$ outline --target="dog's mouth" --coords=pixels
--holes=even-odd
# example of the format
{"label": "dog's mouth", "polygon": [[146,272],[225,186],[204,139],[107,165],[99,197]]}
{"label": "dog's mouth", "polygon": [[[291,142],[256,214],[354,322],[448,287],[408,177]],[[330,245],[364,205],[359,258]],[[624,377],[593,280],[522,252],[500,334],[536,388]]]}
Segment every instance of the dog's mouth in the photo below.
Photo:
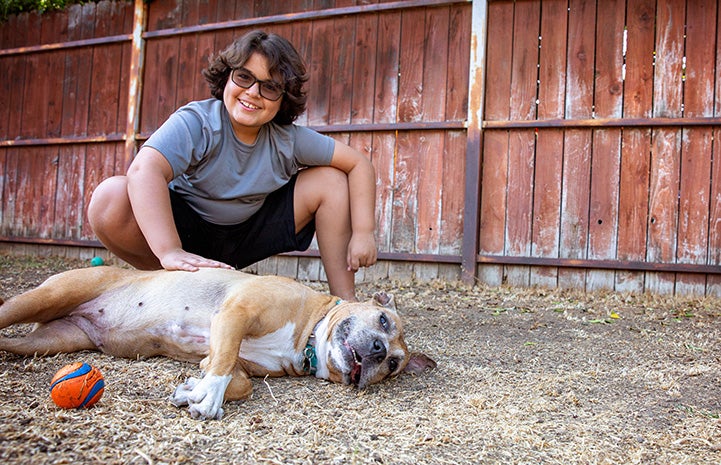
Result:
{"label": "dog's mouth", "polygon": [[349,374],[349,380],[351,384],[358,386],[360,382],[362,374],[362,358],[352,346],[345,341],[344,345],[348,350],[352,357],[352,363],[353,365]]}

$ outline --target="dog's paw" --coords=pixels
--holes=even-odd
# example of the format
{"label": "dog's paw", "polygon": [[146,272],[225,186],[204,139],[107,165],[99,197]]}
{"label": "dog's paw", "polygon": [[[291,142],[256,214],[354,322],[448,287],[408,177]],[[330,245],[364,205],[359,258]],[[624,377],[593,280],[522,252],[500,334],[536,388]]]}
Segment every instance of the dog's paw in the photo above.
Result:
{"label": "dog's paw", "polygon": [[171,403],[177,406],[183,406],[187,405],[192,418],[201,420],[220,419],[223,414],[222,406],[226,389],[231,379],[231,375],[222,376],[214,375],[207,375],[201,379],[190,378],[187,382],[180,385],[176,388],[175,392],[171,398]]}
{"label": "dog's paw", "polygon": [[193,419],[203,420],[220,420],[224,414],[224,410],[222,408],[218,408],[213,417],[209,417],[209,412],[207,412],[201,408],[201,404],[193,404],[189,406],[189,413]]}
{"label": "dog's paw", "polygon": [[174,392],[169,399],[172,404],[177,407],[181,407],[189,405],[189,396],[193,390],[200,381],[200,379],[196,378],[190,377],[183,383],[177,386]]}

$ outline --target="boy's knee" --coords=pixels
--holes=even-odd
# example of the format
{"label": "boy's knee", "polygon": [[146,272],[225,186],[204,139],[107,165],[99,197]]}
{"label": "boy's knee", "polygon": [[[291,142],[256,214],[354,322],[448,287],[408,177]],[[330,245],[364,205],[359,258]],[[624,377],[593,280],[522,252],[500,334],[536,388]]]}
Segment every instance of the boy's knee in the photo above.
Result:
{"label": "boy's knee", "polygon": [[327,191],[335,196],[341,196],[341,194],[348,192],[348,179],[346,173],[338,169],[331,167],[322,167],[320,172],[321,178],[319,185],[323,187]]}
{"label": "boy's knee", "polygon": [[118,202],[128,202],[127,197],[127,182],[124,176],[116,176],[106,179],[100,183],[92,193],[88,206],[88,220],[93,229],[102,228],[104,221],[116,209]]}

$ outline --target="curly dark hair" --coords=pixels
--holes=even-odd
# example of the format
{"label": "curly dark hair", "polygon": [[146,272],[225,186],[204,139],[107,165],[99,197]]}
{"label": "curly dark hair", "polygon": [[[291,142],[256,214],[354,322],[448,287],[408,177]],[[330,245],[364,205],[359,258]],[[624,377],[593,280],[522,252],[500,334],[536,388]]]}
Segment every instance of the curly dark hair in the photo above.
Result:
{"label": "curly dark hair", "polygon": [[212,95],[219,100],[223,100],[223,92],[232,70],[243,66],[252,54],[257,52],[264,56],[268,62],[270,75],[284,86],[285,93],[282,98],[280,108],[273,121],[279,124],[290,124],[298,118],[306,109],[307,96],[302,87],[308,79],[306,67],[298,53],[291,43],[279,35],[256,30],[245,34],[236,40],[220,53],[211,57],[207,68],[203,69],[202,74],[208,83]]}

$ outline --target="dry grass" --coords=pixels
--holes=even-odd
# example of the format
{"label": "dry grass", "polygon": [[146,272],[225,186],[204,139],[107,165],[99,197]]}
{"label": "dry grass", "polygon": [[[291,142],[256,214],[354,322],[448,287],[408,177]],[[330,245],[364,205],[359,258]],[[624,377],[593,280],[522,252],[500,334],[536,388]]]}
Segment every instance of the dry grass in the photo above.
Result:
{"label": "dry grass", "polygon": [[[393,292],[405,317],[408,344],[436,358],[438,368],[422,377],[403,376],[362,392],[310,378],[256,379],[251,400],[227,404],[222,421],[198,422],[166,401],[176,384],[199,371],[194,365],[164,359],[122,360],[91,352],[50,357],[26,358],[0,353],[0,463],[100,463],[116,464],[234,463],[349,464],[380,463],[417,464],[474,463],[616,464],[621,463],[721,463],[721,367],[719,351],[721,314],[718,300],[575,293],[558,291],[472,288],[444,283],[410,284],[384,282],[359,289],[364,296],[382,287]],[[68,412],[54,407],[48,396],[48,381],[58,367],[75,360],[85,360],[101,368],[108,382],[104,397],[94,409]],[[87,265],[79,261],[26,260],[0,256],[0,294],[7,297],[38,284],[44,277],[64,269]]]}

